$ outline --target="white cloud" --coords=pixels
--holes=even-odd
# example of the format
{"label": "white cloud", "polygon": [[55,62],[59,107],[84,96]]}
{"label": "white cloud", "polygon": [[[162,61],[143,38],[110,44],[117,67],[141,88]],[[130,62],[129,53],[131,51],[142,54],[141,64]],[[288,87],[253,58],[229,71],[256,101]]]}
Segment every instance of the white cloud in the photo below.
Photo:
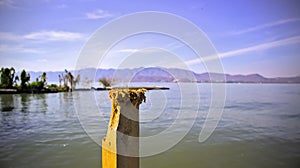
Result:
{"label": "white cloud", "polygon": [[175,50],[186,46],[185,44],[178,42],[173,42],[171,43],[170,43],[165,47],[168,48],[171,50]]}
{"label": "white cloud", "polygon": [[300,21],[300,18],[289,18],[291,19],[280,20],[273,22],[260,25],[259,25],[252,27],[242,30],[230,33],[233,35],[238,35],[250,32],[259,30],[264,29],[266,28],[280,25],[292,22],[295,22]]}
{"label": "white cloud", "polygon": [[84,38],[84,35],[80,33],[76,33],[63,31],[42,31],[40,32],[34,32],[23,36],[24,39],[32,40],[45,41],[73,41],[80,40]]}
{"label": "white cloud", "polygon": [[126,49],[113,50],[113,53],[132,53],[139,52],[139,54],[146,53],[154,53],[158,52],[157,48],[148,48],[132,49],[128,49],[130,48]]}
{"label": "white cloud", "polygon": [[0,0],[0,7],[2,5],[11,6],[15,3],[14,2],[13,0]]}
{"label": "white cloud", "polygon": [[82,40],[86,38],[85,34],[62,31],[42,31],[38,32],[35,32],[23,35],[16,34],[8,32],[0,32],[0,52],[5,53],[25,53],[38,54],[42,54],[46,52],[33,46],[30,46],[31,42],[35,42],[42,43],[47,42],[68,41],[68,42]]}
{"label": "white cloud", "polygon": [[0,52],[11,53],[9,52],[18,53],[26,53],[37,54],[41,54],[45,53],[44,51],[36,49],[27,48],[23,46],[19,45],[11,46],[13,45],[0,45]]}
{"label": "white cloud", "polygon": [[24,40],[45,42],[48,41],[74,41],[81,40],[85,39],[86,36],[84,34],[72,32],[60,31],[41,31],[39,32],[33,32],[28,34],[22,35],[6,32],[0,32],[0,41],[16,41],[20,42]]}
{"label": "white cloud", "polygon": [[12,33],[6,32],[0,32],[0,40],[11,41],[17,41],[22,40],[22,37],[18,35]]}
{"label": "white cloud", "polygon": [[113,15],[107,11],[106,11],[99,9],[97,10],[96,10],[92,12],[86,13],[86,18],[89,19],[101,19],[106,18],[114,16]]}
{"label": "white cloud", "polygon": [[121,50],[117,50],[114,52],[119,53],[133,53],[139,51],[139,49],[119,49]]}
{"label": "white cloud", "polygon": [[300,43],[300,35],[298,36],[296,36],[280,40],[269,42],[257,45],[254,46],[231,51],[220,53],[217,55],[210,56],[206,57],[202,57],[202,60],[198,59],[195,59],[187,61],[185,63],[190,65],[193,64],[207,61],[221,58],[237,56],[247,53],[255,51],[258,51],[265,50],[277,47],[285,46],[287,45]]}

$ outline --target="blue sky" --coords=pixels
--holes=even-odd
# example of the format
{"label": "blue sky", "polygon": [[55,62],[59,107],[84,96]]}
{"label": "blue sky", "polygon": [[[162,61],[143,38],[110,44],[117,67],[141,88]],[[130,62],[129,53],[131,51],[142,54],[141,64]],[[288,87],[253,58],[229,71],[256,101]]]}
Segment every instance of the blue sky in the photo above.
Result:
{"label": "blue sky", "polygon": [[[81,50],[91,35],[101,26],[123,15],[145,11],[157,11],[171,13],[183,17],[198,26],[208,36],[221,58],[225,73],[236,74],[245,74],[258,73],[267,77],[284,76],[300,76],[300,2],[296,0],[258,1],[213,1],[195,1],[189,0],[181,1],[171,0],[161,1],[155,0],[113,1],[77,0],[72,1],[54,0],[0,0],[0,67],[14,67],[19,71],[23,69],[37,71],[61,71],[65,69],[74,69]],[[117,67],[132,54],[146,48],[154,48],[158,47],[176,54],[187,64],[190,69],[200,73],[205,71],[203,64],[197,60],[197,56],[187,47],[179,41],[166,36],[155,34],[142,34],[125,39],[112,48],[98,68],[113,68]],[[157,55],[153,54],[153,59],[148,51],[146,55],[140,54],[146,62],[152,62],[147,66],[157,66],[176,67],[175,64],[166,64],[162,62],[155,62]],[[130,68],[147,65],[134,63]],[[162,57],[169,63],[172,59]]]}

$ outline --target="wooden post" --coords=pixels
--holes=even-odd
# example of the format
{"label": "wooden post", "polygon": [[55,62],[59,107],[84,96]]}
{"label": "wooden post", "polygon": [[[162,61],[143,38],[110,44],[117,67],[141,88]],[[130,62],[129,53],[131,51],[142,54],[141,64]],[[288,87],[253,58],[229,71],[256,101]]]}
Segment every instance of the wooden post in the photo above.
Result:
{"label": "wooden post", "polygon": [[[109,123],[106,137],[102,141],[102,168],[139,168],[139,139],[138,141],[139,133],[139,106],[143,101],[145,102],[146,98],[144,94],[146,91],[146,89],[139,88],[123,89],[119,88],[119,89],[110,90],[110,97],[112,100],[112,109]],[[132,139],[130,137],[136,137]]]}

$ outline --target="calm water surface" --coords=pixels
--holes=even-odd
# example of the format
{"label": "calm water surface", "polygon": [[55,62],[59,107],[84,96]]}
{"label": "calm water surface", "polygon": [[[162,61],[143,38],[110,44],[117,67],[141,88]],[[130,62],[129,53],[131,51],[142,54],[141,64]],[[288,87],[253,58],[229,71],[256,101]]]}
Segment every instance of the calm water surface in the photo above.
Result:
{"label": "calm water surface", "polygon": [[[200,103],[199,112],[192,129],[188,133],[176,146],[165,152],[154,156],[141,158],[141,167],[174,167],[178,168],[185,167],[195,168],[200,167],[228,167],[232,168],[249,167],[273,167],[300,167],[300,85],[288,84],[227,84],[226,89],[227,95],[223,115],[216,130],[208,140],[203,143],[198,143],[198,137],[209,108],[210,100],[210,84],[197,84],[200,92]],[[100,140],[106,132],[110,111],[110,102],[107,92],[80,91],[71,93],[0,95],[0,168],[17,167],[31,168],[36,167],[73,167],[101,167],[101,147],[88,134],[93,136]],[[168,128],[178,113],[180,109],[188,112],[195,110],[192,105],[194,101],[187,99],[188,104],[181,106],[181,98],[180,89],[175,83],[157,84],[151,84],[168,86],[172,89],[165,91],[152,91],[147,93],[147,103],[141,105],[141,136],[147,136],[154,135]],[[88,108],[84,117],[77,117],[75,102],[84,102],[88,107],[89,101],[86,97],[90,94],[94,94],[97,101],[98,111],[93,111]],[[89,129],[83,129],[80,122],[88,121]],[[185,90],[186,94],[194,95],[194,91]],[[183,122],[190,122],[192,118],[186,117]],[[190,84],[184,84],[184,88],[189,88]],[[185,131],[185,128],[178,128],[179,131]]]}

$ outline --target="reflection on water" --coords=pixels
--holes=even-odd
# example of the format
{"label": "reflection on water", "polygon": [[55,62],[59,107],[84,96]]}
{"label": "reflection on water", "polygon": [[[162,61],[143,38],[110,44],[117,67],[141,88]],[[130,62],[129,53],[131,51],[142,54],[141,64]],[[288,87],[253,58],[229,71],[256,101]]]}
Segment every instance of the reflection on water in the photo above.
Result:
{"label": "reflection on water", "polygon": [[35,110],[37,111],[41,111],[39,112],[46,113],[47,111],[48,105],[46,99],[47,94],[36,94],[32,95],[34,100],[36,100],[32,102],[37,109]]}
{"label": "reflection on water", "polygon": [[13,95],[9,94],[1,96],[1,111],[4,112],[8,112],[13,110],[14,108],[14,99]]}
{"label": "reflection on water", "polygon": [[[191,168],[202,167],[229,167],[233,168],[244,167],[272,168],[277,167],[299,167],[300,163],[300,126],[299,122],[300,114],[300,85],[263,85],[247,84],[239,85],[231,84],[227,85],[227,95],[226,104],[222,118],[217,128],[211,137],[204,143],[198,143],[198,137],[208,110],[210,102],[210,91],[209,84],[199,84],[200,96],[200,102],[199,115],[194,126],[183,140],[173,148],[158,155],[141,158],[141,167],[172,167],[176,168],[187,167]],[[13,167],[22,167],[26,168],[37,167],[49,168],[62,167],[66,168],[101,167],[101,148],[89,138],[81,126],[75,111],[74,100],[86,103],[87,111],[82,114],[90,126],[97,127],[105,133],[107,129],[102,125],[106,126],[109,119],[111,102],[107,92],[94,92],[100,109],[94,113],[86,97],[93,92],[74,92],[72,93],[38,94],[24,94],[0,95],[0,168]],[[141,135],[154,135],[168,128],[172,122],[172,117],[177,115],[175,106],[180,104],[179,92],[174,90],[174,84],[162,84],[171,88],[167,93],[170,97],[167,101],[167,110],[160,110],[150,106],[156,102],[151,99],[152,95],[148,92],[146,96],[149,98],[146,103],[141,105],[141,118],[147,118],[150,113],[160,120],[145,120],[141,125]],[[101,121],[97,116],[102,116],[106,122]],[[182,122],[190,122],[188,117]],[[175,131],[181,131],[185,128],[179,128]],[[185,108],[184,110],[190,111],[194,109]],[[153,108],[154,112],[146,110]]]}
{"label": "reflection on water", "polygon": [[21,112],[27,113],[31,111],[34,107],[34,111],[39,112],[46,113],[47,111],[48,104],[47,101],[47,95],[45,94],[5,94],[0,96],[1,104],[0,103],[1,111],[4,112],[10,112],[14,110],[15,109],[20,109]]}
{"label": "reflection on water", "polygon": [[20,95],[21,97],[21,104],[22,108],[21,106],[21,112],[27,112],[29,104],[30,104],[29,95],[30,94],[22,94]]}
{"label": "reflection on water", "polygon": [[73,102],[73,94],[75,93],[68,92],[64,92],[60,94],[59,95],[59,106],[62,110],[65,116],[65,117],[69,117],[73,115],[74,115]]}
{"label": "reflection on water", "polygon": [[36,167],[48,167],[52,168],[57,167],[76,167],[100,167],[100,161],[99,156],[100,151],[99,146],[89,139],[82,128],[74,111],[72,96],[73,93],[55,93],[53,94],[24,94],[0,95],[0,108],[2,112],[0,114],[0,168],[13,167],[23,167],[27,168]]}

